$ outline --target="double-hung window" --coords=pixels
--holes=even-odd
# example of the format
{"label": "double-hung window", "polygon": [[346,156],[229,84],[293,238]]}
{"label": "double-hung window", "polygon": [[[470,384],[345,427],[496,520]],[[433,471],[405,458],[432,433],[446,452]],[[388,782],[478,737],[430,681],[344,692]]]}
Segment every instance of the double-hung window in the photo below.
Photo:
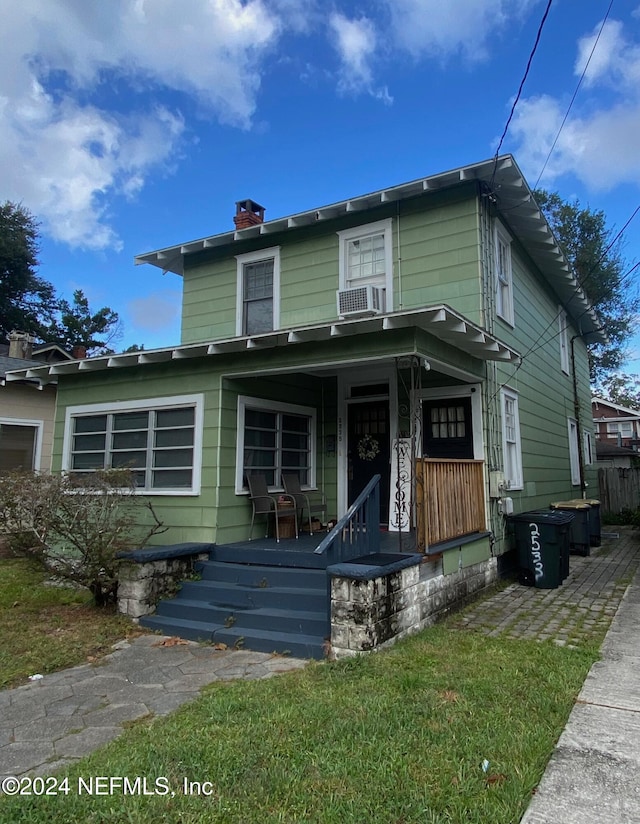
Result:
{"label": "double-hung window", "polygon": [[580,464],[578,436],[578,428],[577,421],[572,418],[568,418],[568,429],[569,449],[570,463],[571,481],[572,485],[580,485],[581,481]]}
{"label": "double-hung window", "polygon": [[84,474],[103,469],[127,468],[132,471],[136,487],[143,492],[193,494],[199,492],[201,455],[202,401],[201,395],[126,403],[89,405],[68,408],[65,429],[64,471]]}
{"label": "double-hung window", "polygon": [[315,442],[316,414],[313,408],[243,396],[238,398],[238,429],[236,490],[239,494],[247,488],[246,476],[252,473],[264,474],[269,487],[281,487],[282,473],[298,473],[301,485],[306,487],[315,485]]}
{"label": "double-hung window", "polygon": [[279,320],[280,250],[278,246],[242,255],[237,256],[237,295],[236,334],[245,336],[254,335],[273,331],[278,328]]}
{"label": "double-hung window", "polygon": [[495,227],[495,277],[496,299],[496,311],[497,315],[511,325],[514,325],[513,277],[512,266],[511,238],[502,225],[497,223]]}
{"label": "double-hung window", "polygon": [[338,232],[340,250],[339,255],[339,290],[346,290],[369,285],[382,291],[384,295],[383,304],[385,311],[391,311],[393,307],[392,294],[393,275],[392,270],[392,220],[388,219]]}
{"label": "double-hung window", "polygon": [[43,421],[27,421],[19,419],[0,419],[0,472],[14,470],[31,470],[39,468]]}
{"label": "double-hung window", "polygon": [[558,317],[559,331],[560,361],[562,370],[565,374],[569,374],[569,358],[568,327],[568,317],[566,312],[560,307]]}
{"label": "double-hung window", "polygon": [[502,423],[503,459],[505,481],[508,481],[508,489],[521,489],[523,485],[523,476],[520,431],[518,400],[518,395],[510,389],[502,389],[501,393]]}

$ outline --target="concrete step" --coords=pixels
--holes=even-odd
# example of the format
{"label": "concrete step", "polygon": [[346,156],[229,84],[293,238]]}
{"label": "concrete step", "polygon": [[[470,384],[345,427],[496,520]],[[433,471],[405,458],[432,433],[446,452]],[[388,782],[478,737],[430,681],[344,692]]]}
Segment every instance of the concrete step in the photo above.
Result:
{"label": "concrete step", "polygon": [[141,625],[160,631],[165,634],[177,636],[189,640],[226,644],[230,648],[240,648],[263,652],[286,654],[295,657],[320,659],[324,658],[324,640],[323,636],[293,635],[288,632],[280,632],[268,630],[227,628],[208,623],[176,618],[166,618],[156,615],[150,615],[140,619]]}
{"label": "concrete step", "polygon": [[186,581],[182,584],[177,597],[183,599],[204,601],[208,603],[227,608],[247,609],[266,607],[295,610],[327,611],[328,607],[326,587],[322,589],[317,589],[274,586],[256,587],[203,580],[199,581]]}
{"label": "concrete step", "polygon": [[196,600],[191,600],[184,598],[161,600],[155,614],[163,618],[179,618],[224,627],[233,627],[247,629],[262,629],[267,628],[273,631],[322,636],[328,632],[328,621],[326,611],[316,611],[302,610],[294,612],[290,610],[261,608],[255,609],[230,609]]}
{"label": "concrete step", "polygon": [[323,569],[296,568],[258,564],[250,564],[213,561],[207,561],[200,565],[199,571],[203,580],[217,582],[225,582],[260,588],[277,586],[281,587],[308,588],[325,589],[327,582],[327,572]]}

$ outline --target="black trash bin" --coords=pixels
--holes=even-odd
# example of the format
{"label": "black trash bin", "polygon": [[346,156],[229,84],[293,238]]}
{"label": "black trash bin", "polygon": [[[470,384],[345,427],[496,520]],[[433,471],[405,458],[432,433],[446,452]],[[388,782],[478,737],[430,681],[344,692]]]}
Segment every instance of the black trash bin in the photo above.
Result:
{"label": "black trash bin", "polygon": [[536,510],[509,516],[508,521],[515,539],[521,582],[526,585],[545,589],[558,588],[569,573],[569,548],[570,528],[574,515],[568,512],[549,510]]}
{"label": "black trash bin", "polygon": [[583,499],[576,499],[577,501],[590,505],[589,516],[589,528],[590,546],[598,548],[601,544],[601,503],[598,499],[587,498]]}
{"label": "black trash bin", "polygon": [[570,548],[581,555],[586,556],[590,555],[591,537],[591,507],[589,503],[582,499],[565,500],[549,504],[552,510],[570,512],[574,514],[574,519],[571,525],[570,538]]}

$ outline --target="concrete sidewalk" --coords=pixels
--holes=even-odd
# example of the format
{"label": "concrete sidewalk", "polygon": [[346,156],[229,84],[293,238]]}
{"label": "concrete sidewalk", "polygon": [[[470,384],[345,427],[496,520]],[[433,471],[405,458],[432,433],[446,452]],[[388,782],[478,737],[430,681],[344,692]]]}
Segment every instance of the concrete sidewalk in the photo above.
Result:
{"label": "concrete sidewalk", "polygon": [[637,574],[634,581],[626,592],[602,647],[602,660],[593,665],[536,793],[522,820],[522,824],[634,824],[640,821],[640,586]]}

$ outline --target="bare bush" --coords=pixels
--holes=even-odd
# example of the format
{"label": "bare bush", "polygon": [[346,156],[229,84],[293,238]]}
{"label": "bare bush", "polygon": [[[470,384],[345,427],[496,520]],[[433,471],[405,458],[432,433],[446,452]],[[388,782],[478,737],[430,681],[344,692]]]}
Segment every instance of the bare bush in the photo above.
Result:
{"label": "bare bush", "polygon": [[91,592],[97,605],[103,605],[116,599],[119,562],[118,556],[122,551],[143,547],[153,535],[167,530],[157,517],[150,502],[135,493],[134,477],[129,470],[104,470],[80,475],[57,474],[47,475],[28,472],[15,472],[0,476],[0,532],[5,534],[12,550],[31,557],[61,578],[86,586]]}

